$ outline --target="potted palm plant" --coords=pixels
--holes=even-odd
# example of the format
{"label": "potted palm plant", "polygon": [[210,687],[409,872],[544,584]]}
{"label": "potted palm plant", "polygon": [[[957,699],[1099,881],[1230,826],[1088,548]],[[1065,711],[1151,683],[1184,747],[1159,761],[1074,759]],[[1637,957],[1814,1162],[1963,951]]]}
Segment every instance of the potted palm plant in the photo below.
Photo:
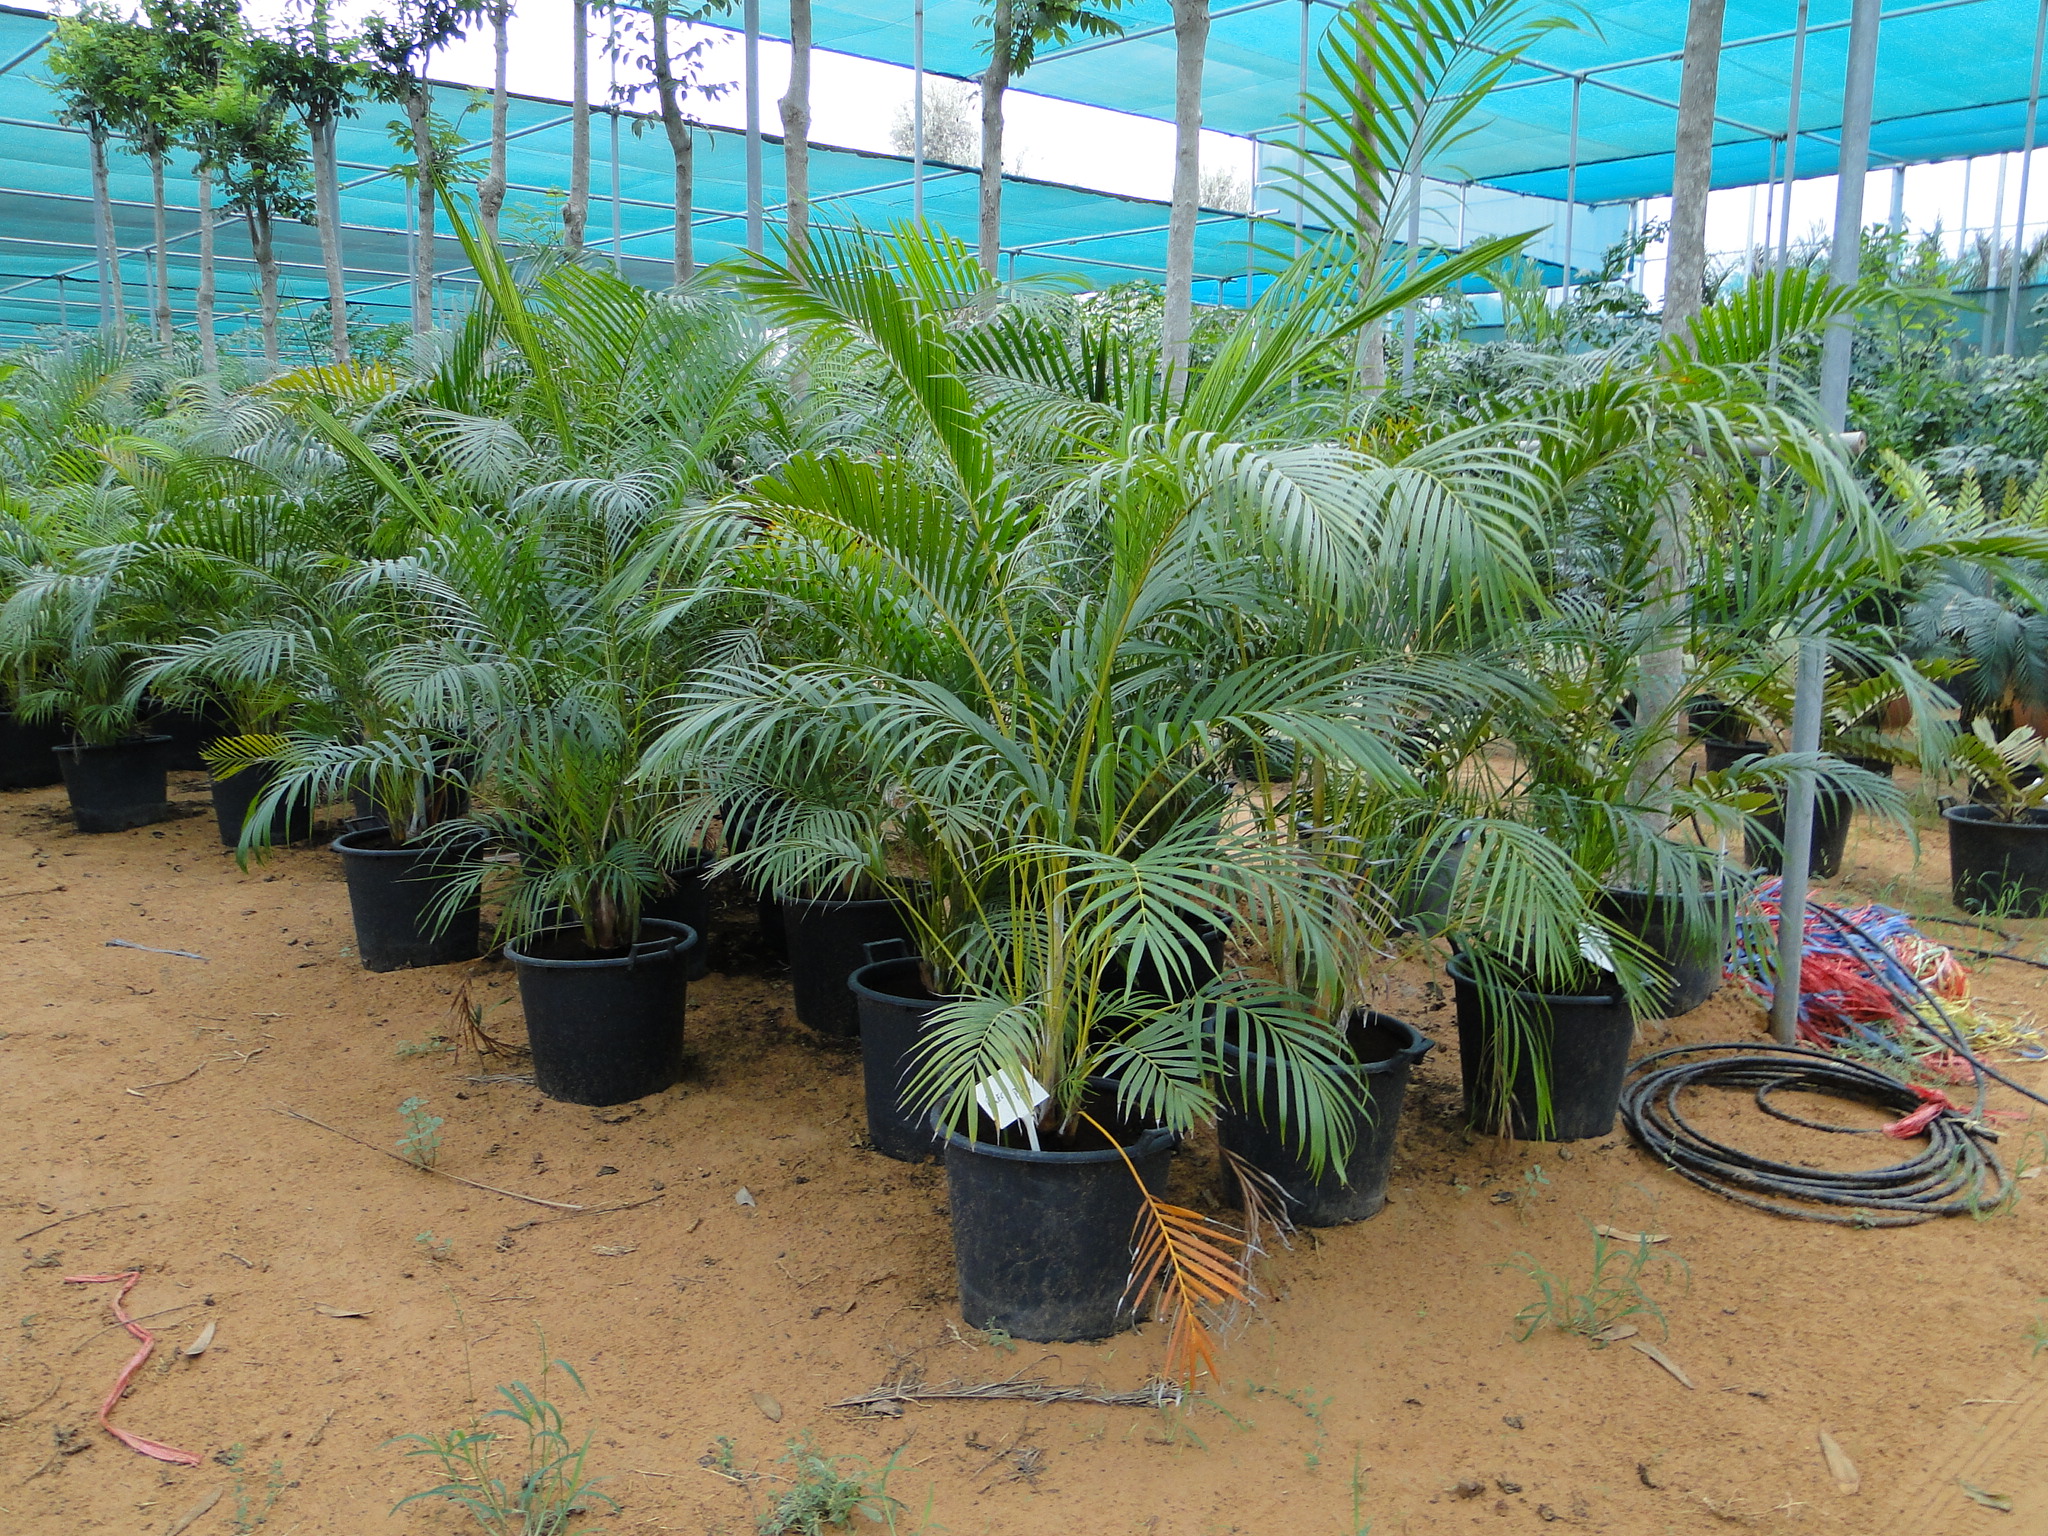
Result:
{"label": "potted palm plant", "polygon": [[2048,742],[2030,726],[2019,726],[2002,737],[1980,716],[1967,732],[1957,732],[1950,750],[1952,763],[1981,791],[1981,800],[1944,807],[1949,842],[1953,900],[1966,911],[2032,918],[2048,914]]}

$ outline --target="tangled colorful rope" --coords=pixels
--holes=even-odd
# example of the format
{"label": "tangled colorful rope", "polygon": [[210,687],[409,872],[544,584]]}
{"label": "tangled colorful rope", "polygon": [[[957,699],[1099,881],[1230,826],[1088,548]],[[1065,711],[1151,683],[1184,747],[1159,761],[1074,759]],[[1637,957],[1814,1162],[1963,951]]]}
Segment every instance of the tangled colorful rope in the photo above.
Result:
{"label": "tangled colorful rope", "polygon": [[[1949,1005],[1950,1018],[1989,1025],[1971,1010],[1968,974],[1950,949],[1921,935],[1906,912],[1875,903],[1835,909],[1876,943],[1853,942],[1843,928],[1810,905],[1805,916],[1797,1029],[1800,1040],[1826,1049],[1853,1043],[1941,1070],[1928,1048],[1943,1044],[1911,1001],[1921,988]],[[1774,879],[1761,883],[1739,913],[1727,974],[1746,983],[1767,1008],[1775,995],[1780,882]]]}

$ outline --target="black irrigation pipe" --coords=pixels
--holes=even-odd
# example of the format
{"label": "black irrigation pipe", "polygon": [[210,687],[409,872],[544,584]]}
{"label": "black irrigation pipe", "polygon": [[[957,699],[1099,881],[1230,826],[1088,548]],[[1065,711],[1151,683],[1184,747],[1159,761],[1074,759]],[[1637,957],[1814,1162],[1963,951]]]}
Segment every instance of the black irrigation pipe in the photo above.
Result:
{"label": "black irrigation pipe", "polygon": [[1884,1072],[1850,1059],[1795,1046],[1730,1043],[1671,1047],[1644,1058],[1632,1068],[1620,1102],[1623,1121],[1634,1140],[1681,1176],[1715,1194],[1770,1213],[1819,1223],[1863,1227],[1898,1227],[1995,1208],[2012,1187],[1982,1128],[1947,1110],[1936,1115],[1926,1128],[1927,1145],[1914,1155],[1879,1169],[1841,1171],[1817,1170],[1769,1159],[1717,1140],[1687,1121],[1678,1104],[1681,1094],[1694,1087],[1750,1088],[1762,1112],[1787,1123],[1838,1134],[1881,1135],[1881,1129],[1835,1125],[1805,1118],[1774,1106],[1771,1096],[1782,1091],[1813,1091],[1907,1114],[1924,1106],[1912,1089]]}
{"label": "black irrigation pipe", "polygon": [[1620,1103],[1623,1122],[1633,1139],[1686,1179],[1729,1199],[1778,1215],[1830,1224],[1871,1227],[1913,1226],[1938,1217],[1976,1213],[2005,1199],[2012,1183],[1989,1145],[1998,1135],[1983,1123],[1987,1077],[2040,1104],[2048,1100],[1977,1057],[1941,1001],[1855,920],[1817,900],[1806,905],[1874,958],[1876,979],[1902,1004],[1910,1004],[1893,979],[1902,976],[1935,1017],[1919,1014],[1924,1028],[1971,1066],[1977,1102],[1968,1118],[1944,1107],[1924,1127],[1929,1144],[1917,1155],[1875,1170],[1821,1171],[1765,1158],[1711,1138],[1687,1121],[1677,1103],[1685,1089],[1703,1086],[1751,1089],[1761,1111],[1784,1122],[1832,1133],[1874,1135],[1883,1130],[1827,1124],[1773,1106],[1772,1094],[1803,1089],[1909,1114],[1925,1105],[1911,1086],[1860,1061],[1799,1046],[1738,1043],[1671,1047],[1632,1066]]}

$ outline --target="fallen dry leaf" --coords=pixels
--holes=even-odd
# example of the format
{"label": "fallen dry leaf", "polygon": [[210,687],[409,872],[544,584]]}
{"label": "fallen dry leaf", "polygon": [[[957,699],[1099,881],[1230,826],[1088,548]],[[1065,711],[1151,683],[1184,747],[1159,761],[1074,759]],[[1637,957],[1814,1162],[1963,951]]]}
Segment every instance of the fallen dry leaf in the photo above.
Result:
{"label": "fallen dry leaf", "polygon": [[1693,1389],[1694,1385],[1684,1371],[1658,1347],[1638,1338],[1632,1338],[1627,1341],[1631,1346],[1651,1359],[1675,1378],[1680,1384],[1689,1389]]}
{"label": "fallen dry leaf", "polygon": [[1983,1489],[1966,1481],[1959,1481],[1959,1486],[1966,1496],[1981,1506],[1995,1511],[2008,1513],[2012,1512],[2013,1506],[2010,1497]]}
{"label": "fallen dry leaf", "polygon": [[735,1203],[744,1207],[755,1207],[757,1202],[750,1190],[742,1186],[735,1195]]}
{"label": "fallen dry leaf", "polygon": [[187,1358],[194,1358],[204,1353],[213,1341],[218,1323],[210,1319],[195,1338],[181,1350],[182,1355]]}
{"label": "fallen dry leaf", "polygon": [[1635,1325],[1623,1323],[1615,1323],[1606,1326],[1591,1336],[1593,1340],[1602,1344],[1622,1341],[1639,1335],[1639,1330]]}
{"label": "fallen dry leaf", "polygon": [[781,1422],[783,1415],[782,1406],[774,1397],[764,1392],[757,1391],[752,1394],[753,1401],[759,1410],[772,1422]]}
{"label": "fallen dry leaf", "polygon": [[1860,1476],[1854,1464],[1831,1434],[1822,1428],[1818,1433],[1818,1440],[1830,1474],[1843,1494],[1852,1495],[1860,1492]]}
{"label": "fallen dry leaf", "polygon": [[591,1251],[595,1254],[602,1256],[613,1257],[629,1255],[637,1251],[637,1245],[610,1246],[606,1245],[593,1245]]}
{"label": "fallen dry leaf", "polygon": [[315,1302],[312,1308],[319,1314],[332,1318],[364,1318],[371,1315],[365,1311],[338,1307],[325,1303]]}
{"label": "fallen dry leaf", "polygon": [[205,1496],[182,1516],[171,1523],[166,1529],[165,1536],[178,1536],[210,1512],[224,1495],[225,1489],[218,1488]]}
{"label": "fallen dry leaf", "polygon": [[1595,1225],[1594,1230],[1597,1235],[1612,1240],[1635,1244],[1659,1244],[1668,1241],[1668,1234],[1640,1232],[1630,1232],[1607,1225]]}

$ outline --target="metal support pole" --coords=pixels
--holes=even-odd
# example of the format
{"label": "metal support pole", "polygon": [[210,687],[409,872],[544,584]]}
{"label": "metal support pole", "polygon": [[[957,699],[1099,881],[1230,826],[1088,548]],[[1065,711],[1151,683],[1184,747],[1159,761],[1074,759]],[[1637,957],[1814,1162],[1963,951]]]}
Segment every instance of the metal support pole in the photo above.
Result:
{"label": "metal support pole", "polygon": [[[1296,173],[1294,233],[1294,255],[1298,258],[1302,253],[1304,241],[1304,212],[1301,179],[1307,175],[1305,120],[1296,125]],[[1298,112],[1304,120],[1308,111],[1307,99],[1312,0],[1302,0],[1299,32],[1298,85]]]}
{"label": "metal support pole", "polygon": [[1783,178],[1782,215],[1779,231],[1777,267],[1782,271],[1788,264],[1790,231],[1792,220],[1792,197],[1795,180],[1804,63],[1810,0],[1799,0],[1796,16],[1793,57],[1788,92],[1788,107]]}
{"label": "metal support pole", "polygon": [[1761,248],[1765,264],[1769,264],[1775,242],[1774,235],[1777,198],[1779,139],[1774,137],[1769,142],[1767,153],[1767,191],[1764,200],[1764,224]]}
{"label": "metal support pole", "polygon": [[[1998,155],[1998,174],[1995,186],[1994,213],[1990,243],[1987,254],[1986,288],[1987,297],[2000,286],[2003,257],[2003,220],[2006,180],[2010,157],[2006,152]],[[1989,356],[1995,351],[1996,339],[1994,333],[1995,309],[1987,302],[1981,330],[1980,352]]]}
{"label": "metal support pole", "polygon": [[925,131],[924,0],[914,0],[913,15],[912,187],[913,193],[913,219],[921,223],[925,216],[924,200],[925,180]]}
{"label": "metal support pole", "polygon": [[620,137],[620,113],[615,105],[611,112],[611,182],[613,263],[616,274],[622,272],[622,245],[623,241]]}
{"label": "metal support pole", "polygon": [[1964,172],[1958,232],[1957,258],[1960,262],[1965,254],[1968,242],[1972,176],[1974,165],[1974,157],[1966,157],[1964,161]]}
{"label": "metal support pole", "polygon": [[1568,305],[1573,295],[1575,270],[1574,253],[1576,185],[1578,162],[1581,92],[1585,77],[1575,75],[1572,80],[1568,143],[1567,177],[1562,270],[1562,301]]}
{"label": "metal support pole", "polygon": [[2005,324],[2003,352],[2007,355],[2017,354],[2019,308],[2025,272],[2025,240],[2031,159],[2035,147],[2041,86],[2044,40],[2048,40],[2048,0],[2042,0],[2037,16],[2030,85],[2014,230],[2014,256],[2011,266],[2010,285]]}
{"label": "metal support pole", "polygon": [[[1860,239],[1882,0],[1853,0],[1843,99],[1840,160],[1830,270],[1831,281],[1839,285],[1854,284],[1860,270]],[[1771,1017],[1773,1036],[1785,1045],[1795,1041],[1803,956],[1804,916],[1809,887],[1815,787],[1813,774],[1801,772],[1789,783],[1785,818],[1777,962]],[[1819,751],[1826,651],[1825,637],[1811,633],[1800,639],[1790,746],[1792,752],[1810,754]],[[1827,428],[1838,434],[1845,429],[1853,323],[1844,315],[1830,324],[1823,346],[1820,403]],[[1819,543],[1830,514],[1825,500],[1814,499],[1809,524],[1809,550]]]}
{"label": "metal support pole", "polygon": [[759,0],[743,0],[744,47],[745,172],[746,182],[746,241],[748,250],[758,253],[764,249],[762,144],[760,118],[760,23]]}
{"label": "metal support pole", "polygon": [[[1407,223],[1406,249],[1404,256],[1404,277],[1412,281],[1417,269],[1421,230],[1423,179],[1419,173],[1412,177]],[[1402,379],[1404,386],[1412,383],[1418,327],[1418,306],[1412,299],[1403,309],[1403,334]]]}
{"label": "metal support pole", "polygon": [[1888,230],[1896,235],[1904,229],[1905,164],[1900,164],[1893,168]]}

